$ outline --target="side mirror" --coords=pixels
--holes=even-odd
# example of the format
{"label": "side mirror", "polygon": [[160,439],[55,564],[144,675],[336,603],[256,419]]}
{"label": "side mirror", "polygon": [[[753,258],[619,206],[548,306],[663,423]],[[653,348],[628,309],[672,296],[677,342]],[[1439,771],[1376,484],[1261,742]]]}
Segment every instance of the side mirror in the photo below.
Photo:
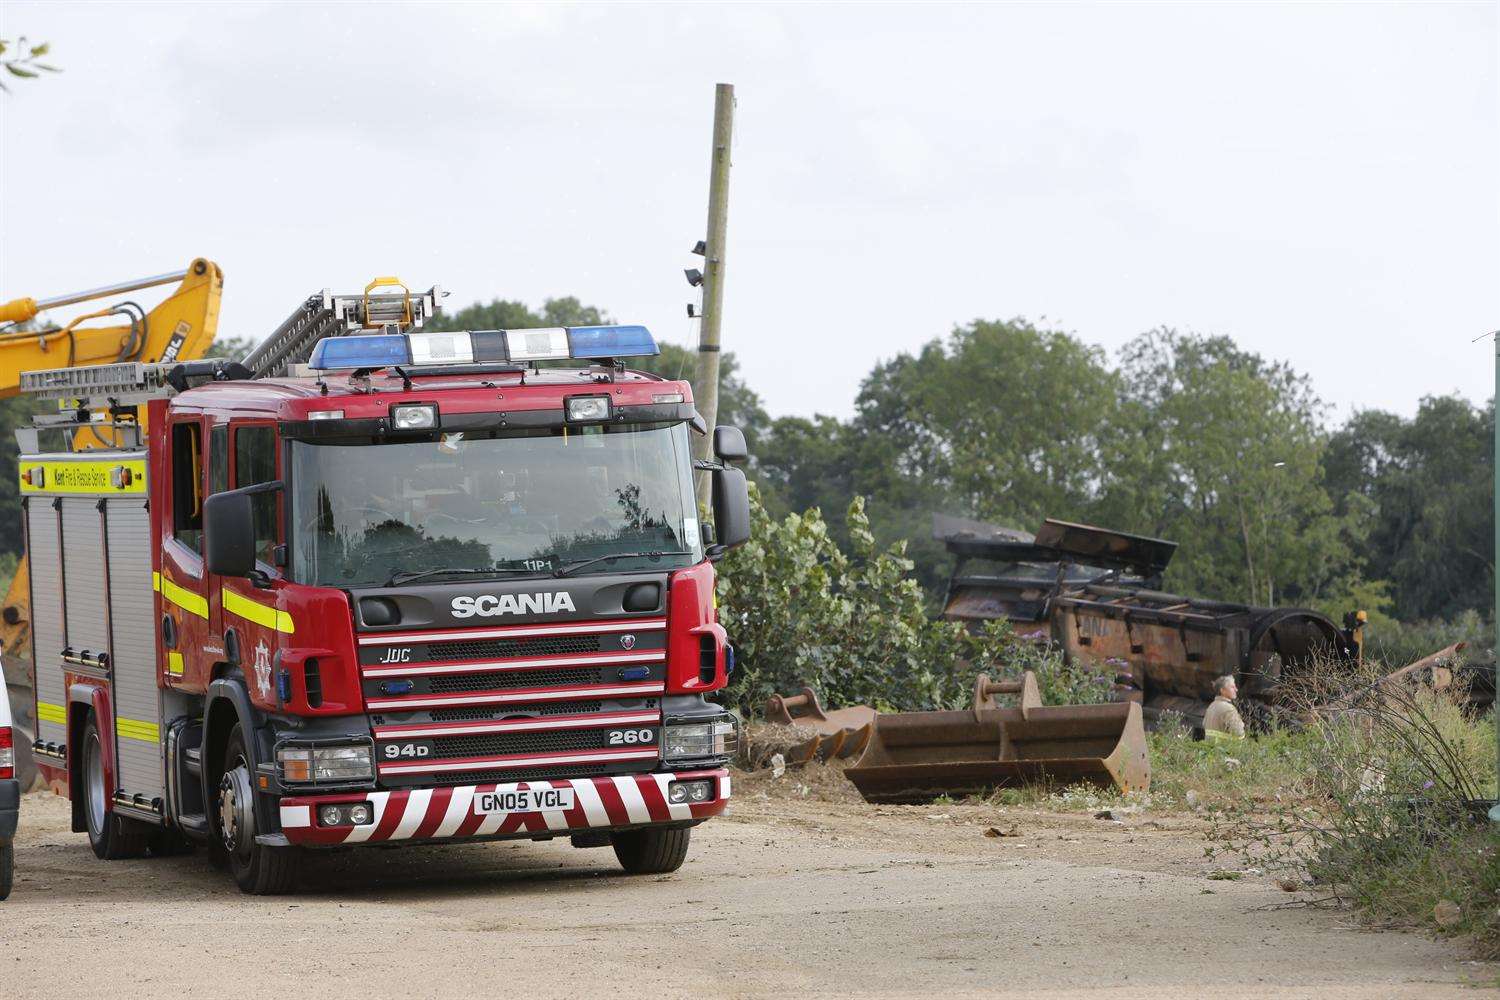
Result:
{"label": "side mirror", "polygon": [[738,462],[747,460],[748,451],[744,435],[739,428],[728,425],[715,426],[713,437],[713,447],[715,455],[723,462]]}
{"label": "side mirror", "polygon": [[255,572],[256,552],[253,513],[253,496],[280,490],[283,484],[276,481],[218,493],[206,498],[203,505],[203,516],[205,536],[205,563],[210,572],[221,576],[249,577]]}
{"label": "side mirror", "polygon": [[744,472],[738,468],[727,467],[714,471],[712,485],[712,503],[717,541],[715,548],[720,554],[749,540],[751,536],[751,523],[748,487]]}

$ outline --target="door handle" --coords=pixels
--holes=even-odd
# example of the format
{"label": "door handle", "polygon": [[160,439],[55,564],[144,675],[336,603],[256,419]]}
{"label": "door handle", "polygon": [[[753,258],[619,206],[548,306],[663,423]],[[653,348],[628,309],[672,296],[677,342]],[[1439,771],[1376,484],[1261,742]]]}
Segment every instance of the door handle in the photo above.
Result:
{"label": "door handle", "polygon": [[176,649],[178,638],[178,630],[172,615],[163,615],[161,626],[162,637],[164,646],[169,649]]}

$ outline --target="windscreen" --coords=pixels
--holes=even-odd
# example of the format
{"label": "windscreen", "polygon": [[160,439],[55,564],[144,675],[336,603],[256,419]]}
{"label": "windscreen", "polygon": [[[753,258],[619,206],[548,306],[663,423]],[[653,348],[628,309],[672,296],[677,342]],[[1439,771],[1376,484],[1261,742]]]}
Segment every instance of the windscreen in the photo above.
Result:
{"label": "windscreen", "polygon": [[559,571],[620,572],[687,566],[702,558],[686,424],[676,423],[439,435],[436,439],[394,443],[292,441],[292,577],[302,583],[340,587],[385,586],[428,571],[453,571],[450,578],[483,578],[483,570],[498,576],[548,575]]}

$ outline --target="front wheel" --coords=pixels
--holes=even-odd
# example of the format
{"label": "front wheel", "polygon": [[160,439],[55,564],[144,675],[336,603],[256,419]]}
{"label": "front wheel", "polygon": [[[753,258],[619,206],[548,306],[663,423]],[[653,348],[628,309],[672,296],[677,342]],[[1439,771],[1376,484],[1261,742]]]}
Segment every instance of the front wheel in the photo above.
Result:
{"label": "front wheel", "polygon": [[613,833],[611,839],[617,858],[626,872],[632,874],[656,874],[676,871],[682,866],[689,851],[691,827],[653,828]]}
{"label": "front wheel", "polygon": [[295,890],[302,853],[296,847],[274,847],[256,843],[254,795],[250,765],[241,728],[237,724],[231,732],[226,746],[221,779],[217,788],[214,817],[218,842],[227,858],[229,867],[240,889],[247,894],[266,895],[282,894]]}

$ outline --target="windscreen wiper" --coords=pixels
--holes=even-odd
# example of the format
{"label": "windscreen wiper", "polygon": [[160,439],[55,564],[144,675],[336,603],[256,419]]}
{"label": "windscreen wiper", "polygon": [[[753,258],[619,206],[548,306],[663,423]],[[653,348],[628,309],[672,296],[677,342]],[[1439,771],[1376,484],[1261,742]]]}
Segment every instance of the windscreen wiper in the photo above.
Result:
{"label": "windscreen wiper", "polygon": [[554,572],[553,576],[560,577],[569,576],[580,570],[596,564],[630,558],[649,558],[655,560],[664,557],[693,555],[692,551],[657,551],[616,553],[573,562],[564,565]]}
{"label": "windscreen wiper", "polygon": [[496,567],[483,569],[479,568],[441,568],[414,572],[404,571],[395,573],[382,585],[388,587],[401,586],[432,577],[450,575],[482,575],[486,576],[537,575],[535,571],[516,567],[506,568]]}

